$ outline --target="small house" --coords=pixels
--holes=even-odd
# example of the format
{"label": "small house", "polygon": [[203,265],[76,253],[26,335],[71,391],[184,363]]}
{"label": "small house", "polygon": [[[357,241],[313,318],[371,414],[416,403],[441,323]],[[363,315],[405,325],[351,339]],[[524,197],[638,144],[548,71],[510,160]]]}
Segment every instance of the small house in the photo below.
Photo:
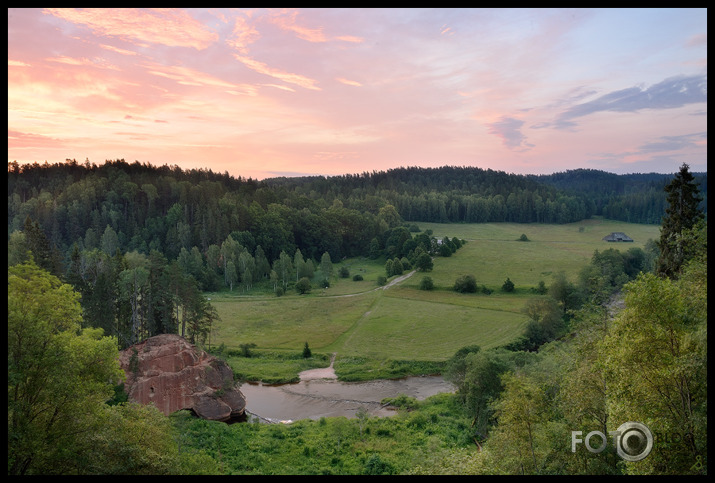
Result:
{"label": "small house", "polygon": [[605,236],[602,240],[609,242],[633,242],[634,240],[622,232],[613,232],[609,235]]}

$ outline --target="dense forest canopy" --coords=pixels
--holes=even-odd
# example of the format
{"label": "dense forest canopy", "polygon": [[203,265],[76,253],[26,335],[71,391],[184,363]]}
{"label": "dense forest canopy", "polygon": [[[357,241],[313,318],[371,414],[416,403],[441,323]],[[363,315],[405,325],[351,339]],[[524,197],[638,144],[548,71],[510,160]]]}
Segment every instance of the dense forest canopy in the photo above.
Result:
{"label": "dense forest canopy", "polygon": [[[74,242],[97,244],[108,226],[116,233],[121,251],[158,249],[171,259],[178,257],[181,248],[196,246],[204,253],[211,244],[219,244],[231,233],[244,232],[251,244],[261,245],[269,259],[276,259],[281,250],[291,252],[298,248],[307,256],[317,258],[326,250],[334,259],[366,252],[371,239],[383,233],[378,212],[387,205],[393,205],[402,219],[438,222],[520,222],[567,223],[598,215],[629,222],[658,224],[665,213],[666,202],[663,190],[670,176],[658,174],[617,175],[600,171],[580,169],[546,176],[525,176],[471,167],[399,168],[385,171],[328,177],[273,178],[261,181],[216,173],[208,169],[183,170],[176,166],[154,166],[117,160],[98,165],[70,160],[65,163],[26,164],[8,163],[8,235],[22,227],[27,216],[38,222],[53,244],[66,254]],[[694,172],[703,199],[702,210],[707,211],[707,174]]]}

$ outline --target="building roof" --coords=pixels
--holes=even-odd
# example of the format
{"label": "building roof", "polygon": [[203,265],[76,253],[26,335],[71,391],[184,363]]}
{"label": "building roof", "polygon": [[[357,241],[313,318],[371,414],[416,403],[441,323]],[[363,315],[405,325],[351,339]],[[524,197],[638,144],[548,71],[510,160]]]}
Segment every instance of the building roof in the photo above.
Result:
{"label": "building roof", "polygon": [[634,240],[622,232],[613,232],[609,235],[605,236],[602,240],[610,242],[633,242]]}

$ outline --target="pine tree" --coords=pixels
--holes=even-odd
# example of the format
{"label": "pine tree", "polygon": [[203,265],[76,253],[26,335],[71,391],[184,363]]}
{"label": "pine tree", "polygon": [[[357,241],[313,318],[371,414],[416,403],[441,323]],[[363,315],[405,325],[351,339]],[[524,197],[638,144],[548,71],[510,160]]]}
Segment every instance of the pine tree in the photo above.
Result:
{"label": "pine tree", "polygon": [[684,233],[694,228],[698,222],[705,217],[699,208],[699,204],[702,199],[693,176],[689,171],[689,166],[684,163],[669,185],[665,187],[669,206],[666,210],[666,215],[663,219],[661,227],[661,236],[658,245],[660,252],[660,256],[657,262],[656,271],[661,276],[672,278],[676,278],[686,260],[684,254]]}

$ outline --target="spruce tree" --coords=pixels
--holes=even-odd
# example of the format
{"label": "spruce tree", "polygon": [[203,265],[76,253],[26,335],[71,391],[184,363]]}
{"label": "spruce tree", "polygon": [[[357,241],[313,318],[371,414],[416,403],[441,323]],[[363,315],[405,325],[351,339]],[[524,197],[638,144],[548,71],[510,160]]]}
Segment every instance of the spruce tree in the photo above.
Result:
{"label": "spruce tree", "polygon": [[660,254],[655,271],[661,276],[671,278],[676,278],[685,261],[684,248],[684,233],[693,229],[698,222],[705,217],[699,208],[699,204],[702,199],[693,176],[689,171],[689,166],[684,163],[672,181],[665,188],[669,205],[661,226],[661,236],[658,244]]}

